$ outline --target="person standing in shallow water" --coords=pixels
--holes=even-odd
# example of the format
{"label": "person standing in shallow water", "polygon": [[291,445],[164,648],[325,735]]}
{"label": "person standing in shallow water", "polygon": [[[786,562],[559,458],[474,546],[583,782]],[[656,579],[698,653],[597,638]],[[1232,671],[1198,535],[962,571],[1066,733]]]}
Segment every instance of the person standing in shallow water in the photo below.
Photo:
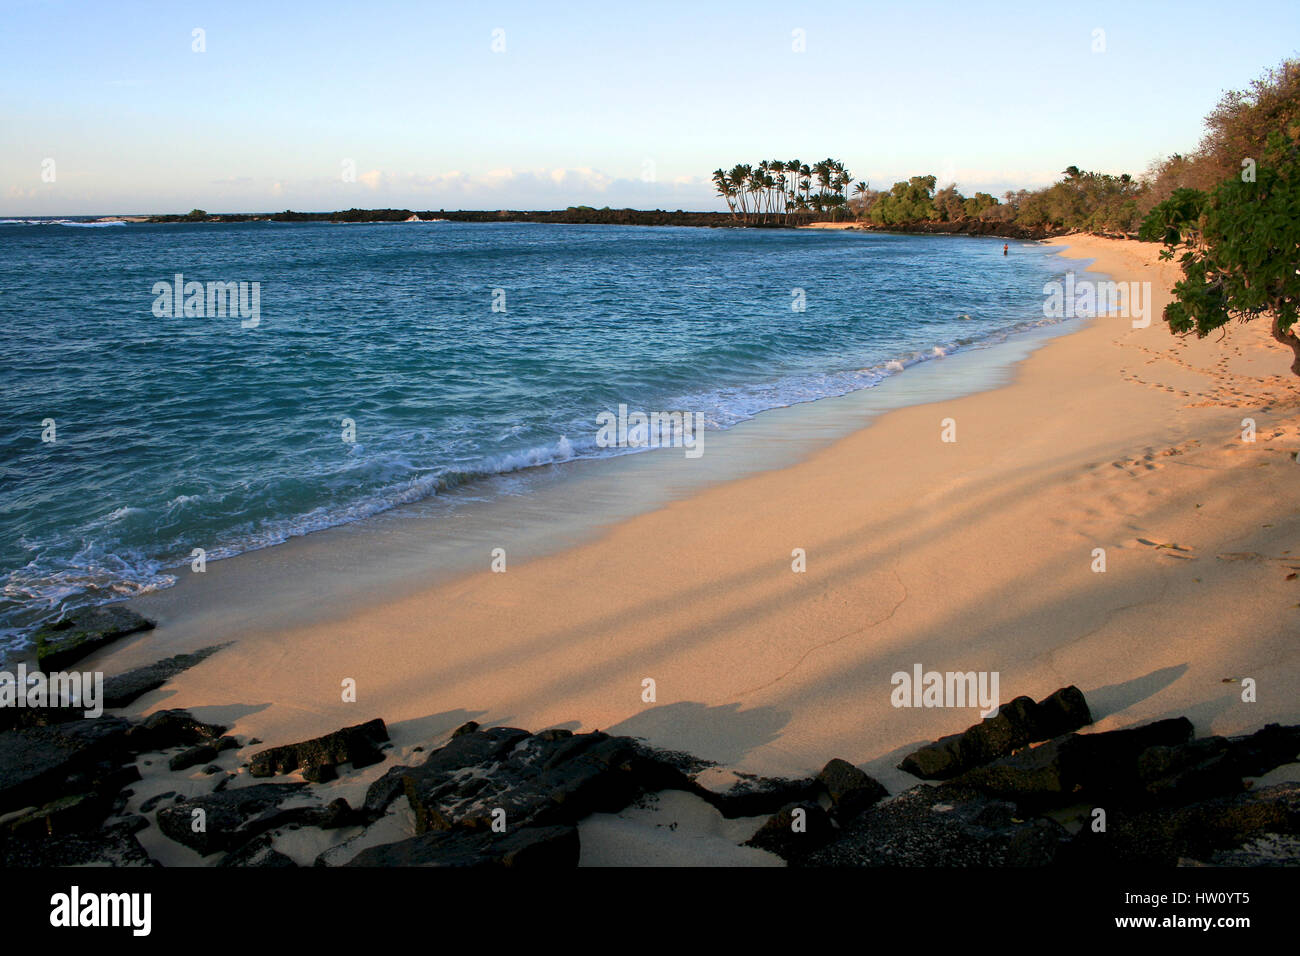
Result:
{"label": "person standing in shallow water", "polygon": [[1009,244],[1005,243],[1004,244],[1003,254],[1005,257],[1008,253]]}

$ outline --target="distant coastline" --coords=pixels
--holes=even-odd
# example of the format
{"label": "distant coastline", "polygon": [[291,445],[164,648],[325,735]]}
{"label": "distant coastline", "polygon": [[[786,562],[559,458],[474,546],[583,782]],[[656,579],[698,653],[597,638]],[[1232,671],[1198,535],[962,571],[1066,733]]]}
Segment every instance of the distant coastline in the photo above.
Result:
{"label": "distant coastline", "polygon": [[[199,222],[212,223],[233,223],[258,221],[291,222],[388,223],[445,221],[478,223],[499,222],[528,222],[558,224],[703,227],[712,228],[786,229],[832,225],[831,220],[796,225],[773,222],[741,222],[728,212],[617,209],[580,206],[559,210],[467,210],[353,209],[328,212],[300,212],[288,210],[276,213],[174,214],[95,217],[95,221],[157,224]],[[1070,230],[1026,227],[1015,223],[969,219],[952,221],[920,221],[885,225],[866,221],[834,223],[835,227],[887,232],[966,235],[1035,240],[1065,234]]]}

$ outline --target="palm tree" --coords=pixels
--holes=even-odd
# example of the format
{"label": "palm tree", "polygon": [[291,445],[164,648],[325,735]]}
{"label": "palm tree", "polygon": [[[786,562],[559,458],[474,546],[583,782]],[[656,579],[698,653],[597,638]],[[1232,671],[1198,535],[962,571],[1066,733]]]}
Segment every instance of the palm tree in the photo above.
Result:
{"label": "palm tree", "polygon": [[792,207],[796,205],[796,190],[797,192],[800,173],[801,163],[798,159],[793,159],[785,163],[786,172],[790,175],[789,183],[790,189],[787,199],[787,214],[786,221],[789,222],[789,214]]}
{"label": "palm tree", "polygon": [[736,208],[734,200],[734,190],[730,181],[725,171],[719,168],[712,175],[713,181],[720,196],[724,198],[728,205],[729,209],[734,217],[736,214]]}
{"label": "palm tree", "polygon": [[[718,194],[725,199],[732,214],[746,224],[765,224],[771,221],[788,224],[800,218],[807,219],[814,213],[838,220],[842,211],[852,213],[849,188],[854,187],[853,176],[842,161],[828,158],[810,165],[798,160],[761,160],[755,165],[737,164],[729,171],[719,168],[713,172],[712,179]],[[868,182],[856,183],[852,196],[865,200],[870,190]]]}
{"label": "palm tree", "polygon": [[814,167],[819,187],[821,201],[820,205],[824,210],[829,204],[829,192],[831,184],[833,165],[833,160],[828,158],[817,163]]}
{"label": "palm tree", "polygon": [[842,192],[846,184],[843,176],[840,170],[839,164],[832,164],[831,186],[834,193],[833,205],[835,209],[834,217],[838,218],[838,214],[839,208],[842,202]]}
{"label": "palm tree", "polygon": [[785,163],[780,160],[773,160],[769,162],[770,184],[769,205],[775,219],[779,219],[779,214],[781,209],[785,185]]}
{"label": "palm tree", "polygon": [[733,191],[736,195],[741,210],[742,220],[748,222],[748,213],[745,190],[751,170],[749,166],[742,164],[737,164],[731,171],[729,178]]}
{"label": "palm tree", "polygon": [[855,197],[859,198],[862,202],[863,208],[862,212],[865,212],[865,204],[866,196],[869,190],[869,184],[865,181],[858,181],[854,187],[854,191]]}
{"label": "palm tree", "polygon": [[762,172],[748,167],[749,173],[747,179],[746,188],[753,196],[754,211],[756,215],[761,209],[761,198],[760,194],[763,187],[762,176]]}

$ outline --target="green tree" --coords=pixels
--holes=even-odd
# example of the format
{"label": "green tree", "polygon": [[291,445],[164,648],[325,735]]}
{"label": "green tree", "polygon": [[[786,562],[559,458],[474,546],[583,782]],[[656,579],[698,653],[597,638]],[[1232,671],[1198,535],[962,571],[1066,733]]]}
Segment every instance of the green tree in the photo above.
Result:
{"label": "green tree", "polygon": [[1178,251],[1184,278],[1173,287],[1174,299],[1163,312],[1172,333],[1203,338],[1234,319],[1244,322],[1267,317],[1273,338],[1293,351],[1292,372],[1300,377],[1300,340],[1295,326],[1300,309],[1300,134],[1299,129],[1288,139],[1275,132],[1265,155],[1258,164],[1253,181],[1244,174],[1227,179],[1204,195],[1190,189],[1180,190],[1153,210],[1144,221],[1141,234],[1165,242],[1162,258],[1171,259]]}
{"label": "green tree", "polygon": [[1300,122],[1300,60],[1290,59],[1253,81],[1248,90],[1227,91],[1205,121],[1206,134],[1198,149],[1198,161],[1211,167],[1215,173],[1213,181],[1217,182],[1239,173],[1242,161],[1247,158],[1258,158],[1267,147],[1270,135],[1275,131],[1293,130]]}
{"label": "green tree", "polygon": [[[1172,250],[1185,243],[1193,248],[1199,245],[1199,221],[1207,195],[1204,191],[1191,188],[1179,188],[1174,191],[1170,197],[1153,208],[1144,220],[1139,231],[1139,239],[1144,241],[1161,242]],[[1169,259],[1171,253],[1161,256]]]}
{"label": "green tree", "polygon": [[873,220],[885,224],[902,224],[937,219],[939,214],[934,207],[932,199],[937,180],[933,175],[911,177],[907,182],[896,182],[888,193],[883,195],[872,207],[871,213]]}
{"label": "green tree", "polygon": [[989,193],[981,192],[976,192],[975,196],[965,200],[963,207],[963,213],[968,218],[980,218],[986,211],[994,209],[999,206],[998,200]]}
{"label": "green tree", "polygon": [[937,192],[934,197],[933,204],[939,219],[943,221],[955,221],[964,218],[966,200],[957,189],[955,183],[947,186]]}

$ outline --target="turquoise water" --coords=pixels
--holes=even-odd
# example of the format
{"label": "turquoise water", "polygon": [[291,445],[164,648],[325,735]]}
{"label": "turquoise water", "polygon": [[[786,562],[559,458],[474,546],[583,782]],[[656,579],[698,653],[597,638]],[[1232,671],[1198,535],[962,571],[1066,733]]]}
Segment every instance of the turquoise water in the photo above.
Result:
{"label": "turquoise water", "polygon": [[[629,449],[598,447],[596,415],[618,409],[700,412],[708,430],[728,428],[768,409],[867,388],[913,364],[1043,323],[1043,283],[1062,274],[1060,262],[1046,247],[988,239],[846,233],[520,224],[201,224],[104,226],[0,220],[0,319],[6,332],[0,383],[0,646],[20,644],[32,627],[70,607],[116,599],[168,585],[196,547],[214,560],[415,501],[478,477]],[[257,320],[163,309],[155,284],[172,284],[178,272],[188,281],[258,282]],[[803,290],[805,310],[794,311],[795,289]]]}

